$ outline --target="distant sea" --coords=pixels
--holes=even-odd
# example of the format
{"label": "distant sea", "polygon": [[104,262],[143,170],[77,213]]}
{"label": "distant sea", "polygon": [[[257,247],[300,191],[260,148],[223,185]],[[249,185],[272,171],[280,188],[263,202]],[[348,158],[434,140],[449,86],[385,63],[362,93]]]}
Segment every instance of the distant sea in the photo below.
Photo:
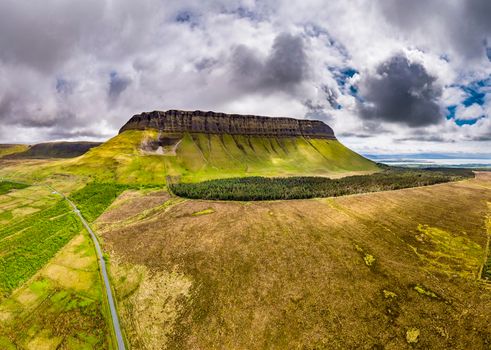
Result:
{"label": "distant sea", "polygon": [[424,154],[387,154],[383,155],[379,154],[365,154],[364,156],[374,161],[393,166],[413,167],[417,168],[426,167],[450,167],[461,168],[484,169],[491,169],[491,154],[436,154],[426,153]]}

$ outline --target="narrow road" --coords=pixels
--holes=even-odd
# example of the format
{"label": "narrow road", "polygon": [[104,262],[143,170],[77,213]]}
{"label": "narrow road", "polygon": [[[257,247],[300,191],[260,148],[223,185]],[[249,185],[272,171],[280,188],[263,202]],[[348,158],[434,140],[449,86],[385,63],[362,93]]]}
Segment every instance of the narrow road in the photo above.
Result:
{"label": "narrow road", "polygon": [[[81,214],[80,211],[72,201],[68,199],[65,195],[48,185],[36,185],[39,186],[45,186],[51,190],[53,194],[57,194],[63,197],[70,205],[81,221],[86,230],[88,231],[93,241],[98,259],[99,261],[100,269],[104,282],[107,299],[108,300],[113,327],[116,337],[118,350],[126,350],[126,349],[122,334],[118,316],[115,305],[110,282],[107,271],[106,265],[100,244],[97,237]],[[29,185],[27,183],[9,180],[10,179],[0,178],[0,181],[7,181],[15,183],[19,183]]]}
{"label": "narrow road", "polygon": [[71,205],[74,211],[78,216],[86,229],[89,233],[94,243],[95,248],[99,261],[100,268],[101,272],[104,282],[106,294],[109,305],[113,326],[116,337],[119,350],[125,350],[125,345],[122,334],[121,330],[118,316],[115,305],[109,278],[108,275],[106,265],[100,245],[98,240],[96,236],[86,221],[83,217],[78,209],[75,204],[62,194],[56,191],[55,192],[63,196],[67,202]]}

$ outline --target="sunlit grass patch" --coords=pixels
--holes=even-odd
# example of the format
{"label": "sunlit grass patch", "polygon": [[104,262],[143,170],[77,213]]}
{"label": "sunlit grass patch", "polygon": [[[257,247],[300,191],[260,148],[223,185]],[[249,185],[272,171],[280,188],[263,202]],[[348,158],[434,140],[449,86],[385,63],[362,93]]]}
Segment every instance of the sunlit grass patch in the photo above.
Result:
{"label": "sunlit grass patch", "polygon": [[414,290],[420,294],[431,298],[438,299],[439,299],[438,295],[436,294],[432,291],[420,285],[416,285],[415,287],[414,285]]}
{"label": "sunlit grass patch", "polygon": [[211,214],[215,212],[214,211],[212,208],[208,208],[208,209],[201,210],[193,213],[192,215],[194,216],[198,216]]}
{"label": "sunlit grass patch", "polygon": [[421,244],[414,250],[419,257],[431,268],[441,272],[445,272],[449,274],[457,274],[463,277],[476,277],[483,260],[484,250],[482,246],[463,235],[457,235],[439,228],[420,224],[418,227],[419,234],[415,237]]}
{"label": "sunlit grass patch", "polygon": [[0,195],[6,194],[7,193],[13,190],[18,189],[23,189],[27,187],[29,187],[29,185],[25,184],[17,183],[6,181],[0,181]]}

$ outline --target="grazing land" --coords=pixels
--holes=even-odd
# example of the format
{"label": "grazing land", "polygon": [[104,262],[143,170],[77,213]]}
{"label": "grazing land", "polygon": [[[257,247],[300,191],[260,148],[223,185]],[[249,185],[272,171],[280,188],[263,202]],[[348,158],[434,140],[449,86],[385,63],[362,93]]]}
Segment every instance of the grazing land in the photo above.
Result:
{"label": "grazing land", "polygon": [[0,184],[0,195],[6,194],[7,193],[14,189],[22,189],[28,187],[28,185],[26,184],[17,183],[5,181],[1,181]]}
{"label": "grazing land", "polygon": [[111,349],[111,333],[106,319],[98,267],[92,244],[89,237],[84,234],[78,234],[57,253],[55,257],[24,284],[13,292],[10,296],[0,301],[0,349]]}
{"label": "grazing land", "polygon": [[455,181],[474,177],[474,173],[470,171],[457,169],[421,170],[392,169],[369,175],[350,176],[338,179],[332,179],[320,177],[296,177],[276,178],[254,177],[211,180],[198,183],[186,183],[168,184],[174,194],[183,197],[197,199],[238,200],[244,201],[255,200],[302,199],[320,197],[334,197],[361,193],[382,191],[432,185],[451,181]]}
{"label": "grazing land", "polygon": [[[156,130],[128,130],[77,158],[60,160],[30,160],[0,159],[2,177],[33,184],[29,186],[2,182],[0,198],[0,348],[40,349],[113,349],[114,342],[93,245],[69,206],[50,186],[69,196],[101,238],[117,300],[118,312],[129,349],[217,349],[217,344],[228,349],[332,348],[391,349],[463,348],[486,349],[491,345],[490,231],[491,199],[491,174],[452,170],[435,171],[386,169],[351,152],[335,140],[289,139],[219,135],[184,134],[158,150],[145,146],[151,140],[163,140]],[[293,199],[289,201],[252,201],[258,199]],[[213,199],[232,199],[241,201],[219,201]],[[166,182],[171,191],[161,188]]]}
{"label": "grazing land", "polygon": [[81,230],[81,225],[65,201],[60,201],[53,206],[3,226],[0,230],[0,291],[5,296],[30,278],[43,266],[67,243]]}
{"label": "grazing land", "polygon": [[102,214],[107,207],[125,190],[128,189],[128,185],[114,184],[110,184],[90,183],[81,189],[71,194],[70,199],[75,203],[82,214],[89,222],[94,221],[98,216]]}
{"label": "grazing land", "polygon": [[[488,349],[491,343],[491,287],[481,276],[489,253],[489,221],[491,197],[491,173],[478,173],[476,178],[431,186],[334,198],[267,202],[229,202],[194,200],[176,200],[161,192],[125,192],[96,222],[96,228],[103,238],[108,252],[122,319],[132,349],[191,348],[212,349],[218,344],[224,348],[243,349],[324,348],[396,349],[461,348]],[[131,207],[131,215],[124,214]]]}
{"label": "grazing land", "polygon": [[[9,187],[9,192],[0,195],[0,292],[0,349],[112,349],[111,331],[108,326],[97,262],[92,244],[86,234],[81,234],[81,225],[65,201],[46,186],[30,186],[17,184]],[[55,176],[48,182],[56,185],[61,184],[60,179]],[[79,187],[75,182],[60,187],[65,188]]]}

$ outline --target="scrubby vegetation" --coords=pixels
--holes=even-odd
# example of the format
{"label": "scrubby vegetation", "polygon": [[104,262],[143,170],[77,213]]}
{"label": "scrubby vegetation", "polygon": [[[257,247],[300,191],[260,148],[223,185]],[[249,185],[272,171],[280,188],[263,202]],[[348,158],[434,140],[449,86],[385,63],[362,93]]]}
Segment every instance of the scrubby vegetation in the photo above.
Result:
{"label": "scrubby vegetation", "polygon": [[[487,239],[485,222],[491,208],[491,173],[477,173],[475,179],[433,186],[314,200],[245,202],[188,200],[150,212],[147,207],[140,208],[140,214],[132,212],[133,221],[127,225],[127,210],[145,202],[145,196],[123,197],[102,216],[98,231],[107,247],[121,320],[132,349],[166,348],[171,349],[217,349],[217,344],[226,349],[489,349],[491,337],[491,290],[488,283],[476,279],[486,252]],[[205,211],[214,210],[210,215],[193,215]]]}
{"label": "scrubby vegetation", "polygon": [[0,292],[4,295],[8,294],[31,277],[53,257],[81,228],[80,222],[65,201],[60,201],[54,206],[11,223],[0,228]]}
{"label": "scrubby vegetation", "polygon": [[321,177],[296,177],[276,178],[252,177],[212,180],[199,183],[181,183],[169,185],[172,191],[179,196],[196,199],[241,200],[265,200],[288,199],[301,199],[319,197],[333,197],[352,194],[392,190],[430,185],[469,178],[474,176],[472,171],[459,169],[417,170],[395,169],[388,169],[383,172],[367,175],[353,176],[337,179],[332,179]]}
{"label": "scrubby vegetation", "polygon": [[14,189],[22,189],[28,187],[28,185],[27,184],[15,183],[7,181],[1,181],[0,184],[0,195],[5,194],[9,192]]}

